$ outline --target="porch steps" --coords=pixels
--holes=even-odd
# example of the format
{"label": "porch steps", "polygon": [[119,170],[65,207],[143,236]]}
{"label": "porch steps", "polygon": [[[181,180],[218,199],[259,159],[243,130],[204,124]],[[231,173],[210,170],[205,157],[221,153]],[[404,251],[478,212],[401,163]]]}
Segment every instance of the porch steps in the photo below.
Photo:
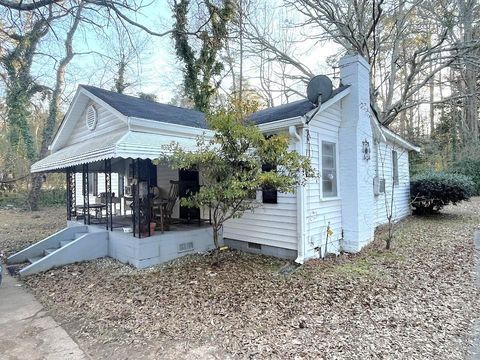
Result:
{"label": "porch steps", "polygon": [[60,247],[63,247],[67,245],[73,241],[74,240],[65,240],[60,242]]}
{"label": "porch steps", "polygon": [[45,256],[36,256],[34,257],[28,258],[28,262],[30,262],[32,264],[43,258]]}
{"label": "porch steps", "polygon": [[52,253],[58,249],[59,248],[48,248],[50,249],[45,249],[44,251],[44,255],[46,256]]}
{"label": "porch steps", "polygon": [[104,230],[93,232],[88,232],[88,226],[75,226],[68,227],[44,239],[11,256],[7,259],[8,263],[13,264],[27,262],[31,264],[19,271],[20,276],[24,276],[48,270],[55,267],[72,263],[89,260],[101,257],[107,256],[108,252],[108,231]]}

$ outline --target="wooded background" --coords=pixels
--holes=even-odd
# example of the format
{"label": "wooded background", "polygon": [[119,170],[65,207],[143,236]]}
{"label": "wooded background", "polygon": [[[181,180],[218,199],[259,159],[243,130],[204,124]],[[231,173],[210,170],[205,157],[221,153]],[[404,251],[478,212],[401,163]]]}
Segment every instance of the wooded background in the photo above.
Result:
{"label": "wooded background", "polygon": [[[123,93],[155,99],[157,95],[141,84],[156,82],[157,87],[170,96],[169,103],[207,111],[220,107],[239,106],[247,113],[264,107],[277,105],[305,97],[308,80],[316,74],[327,74],[338,85],[338,59],[346,53],[360,53],[371,65],[371,106],[379,121],[422,148],[421,154],[412,157],[411,171],[460,169],[480,163],[479,126],[479,89],[480,49],[479,5],[477,0],[404,1],[386,0],[365,1],[343,0],[179,0],[154,2],[101,0],[44,0],[34,1],[0,0],[0,182],[4,192],[29,190],[27,202],[35,210],[44,180],[43,174],[29,175],[30,164],[47,155],[47,148],[79,83],[87,83]],[[156,58],[171,59],[154,71],[145,72],[145,64]],[[63,187],[63,179],[49,175],[49,187]],[[157,39],[162,39],[162,47],[155,47]]]}

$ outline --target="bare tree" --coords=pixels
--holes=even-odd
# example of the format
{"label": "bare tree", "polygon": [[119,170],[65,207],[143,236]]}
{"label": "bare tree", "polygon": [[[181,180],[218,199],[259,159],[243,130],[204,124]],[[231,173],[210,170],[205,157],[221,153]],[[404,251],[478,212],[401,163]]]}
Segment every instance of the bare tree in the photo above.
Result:
{"label": "bare tree", "polygon": [[[73,47],[73,42],[74,36],[82,19],[82,13],[85,5],[81,1],[75,11],[71,26],[67,33],[64,43],[65,53],[58,63],[56,71],[56,79],[49,103],[48,116],[47,120],[43,128],[43,133],[41,139],[41,143],[37,158],[40,159],[46,156],[48,151],[48,147],[52,140],[53,134],[59,118],[61,98],[65,83],[65,73],[68,65],[74,57],[75,53]],[[31,183],[27,201],[30,209],[33,210],[38,210],[38,198],[43,181],[43,174],[39,173],[35,173],[31,175]]]}
{"label": "bare tree", "polygon": [[[442,94],[439,99],[436,94],[439,88],[446,86],[442,72],[455,67],[464,69],[466,90],[456,95],[469,98],[467,129],[477,139],[475,128],[478,124],[478,111],[474,111],[478,93],[475,87],[473,75],[478,68],[477,52],[480,45],[479,38],[475,35],[476,27],[474,19],[478,11],[477,0],[370,0],[366,1],[336,0],[315,1],[307,0],[285,0],[289,16],[282,21],[272,3],[266,6],[266,15],[261,16],[263,8],[259,7],[245,15],[244,25],[245,29],[246,51],[257,58],[262,66],[257,67],[261,72],[258,83],[262,89],[271,94],[285,85],[283,103],[290,96],[305,96],[303,87],[315,73],[305,63],[306,46],[314,40],[317,48],[326,42],[338,44],[343,50],[333,60],[348,52],[357,53],[365,57],[371,66],[371,106],[377,117],[385,125],[399,127],[402,133],[412,137],[424,128],[423,121],[430,120],[428,131],[431,135],[435,127],[435,113],[434,108],[449,101],[449,96]],[[426,104],[430,104],[430,113],[423,117]],[[410,114],[416,114],[421,123],[414,122]],[[280,21],[283,26],[274,28],[275,21]],[[292,20],[294,13],[301,15],[297,20]],[[472,24],[471,28],[462,24],[467,21]],[[393,124],[399,119],[400,125]],[[268,104],[274,104],[269,98]]]}

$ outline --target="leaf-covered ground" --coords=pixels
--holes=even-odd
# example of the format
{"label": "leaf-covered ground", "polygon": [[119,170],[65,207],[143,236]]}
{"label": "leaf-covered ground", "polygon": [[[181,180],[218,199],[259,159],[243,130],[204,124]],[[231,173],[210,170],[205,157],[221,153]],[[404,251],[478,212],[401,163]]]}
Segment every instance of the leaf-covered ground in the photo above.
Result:
{"label": "leaf-covered ground", "polygon": [[22,249],[48,236],[66,226],[66,209],[62,207],[43,208],[42,211],[32,212],[24,211],[16,208],[8,209],[0,209],[0,260],[4,260],[10,255],[17,251]]}
{"label": "leaf-covered ground", "polygon": [[[480,197],[469,202],[446,208],[442,214],[428,218],[410,217],[398,225],[393,251],[385,251],[381,232],[375,242],[359,254],[321,261],[311,261],[288,276],[280,275],[278,271],[286,262],[271,258],[234,252],[223,252],[219,264],[212,266],[211,256],[191,256],[162,267],[139,271],[109,259],[68,266],[30,277],[24,280],[39,299],[93,358],[143,358],[190,359],[207,358],[390,359],[463,359],[469,347],[472,322],[480,313],[479,293],[474,284],[474,263],[473,232],[480,227]],[[45,225],[55,219],[44,217]]]}

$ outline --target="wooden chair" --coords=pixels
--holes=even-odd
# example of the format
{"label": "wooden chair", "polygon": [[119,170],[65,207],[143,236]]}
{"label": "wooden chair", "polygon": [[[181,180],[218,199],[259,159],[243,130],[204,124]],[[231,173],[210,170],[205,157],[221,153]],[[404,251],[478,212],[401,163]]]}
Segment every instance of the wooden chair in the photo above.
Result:
{"label": "wooden chair", "polygon": [[152,208],[154,219],[156,223],[160,222],[160,227],[162,234],[166,228],[167,231],[172,223],[172,215],[174,207],[178,199],[179,193],[179,182],[171,180],[170,183],[171,184],[167,198],[162,198],[160,194],[153,198],[153,204]]}

